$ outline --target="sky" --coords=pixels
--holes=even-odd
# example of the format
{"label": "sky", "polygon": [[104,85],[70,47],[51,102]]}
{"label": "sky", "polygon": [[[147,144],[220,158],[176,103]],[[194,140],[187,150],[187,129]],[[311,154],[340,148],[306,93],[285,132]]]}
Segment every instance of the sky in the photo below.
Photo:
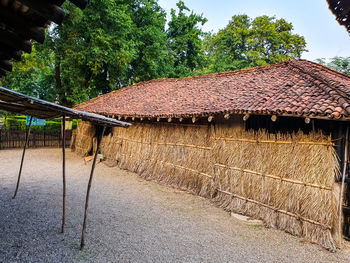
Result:
{"label": "sky", "polygon": [[[304,36],[307,43],[308,52],[303,53],[302,58],[310,60],[314,60],[318,58],[331,58],[337,56],[350,57],[350,36],[345,29],[345,27],[339,25],[335,19],[335,17],[328,8],[327,0],[252,0],[248,1],[240,0],[183,0],[187,6],[197,14],[201,14],[209,20],[203,27],[203,30],[215,32],[225,27],[231,19],[233,15],[240,14],[246,14],[252,18],[263,15],[275,16],[277,18],[283,18],[292,23],[294,27],[294,33]],[[171,8],[176,8],[177,0],[159,0],[159,4],[169,15]]]}

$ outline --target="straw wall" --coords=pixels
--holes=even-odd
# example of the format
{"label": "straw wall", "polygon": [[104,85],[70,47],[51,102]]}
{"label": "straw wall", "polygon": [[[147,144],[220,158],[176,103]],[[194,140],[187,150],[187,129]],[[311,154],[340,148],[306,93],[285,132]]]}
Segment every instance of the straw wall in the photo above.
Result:
{"label": "straw wall", "polygon": [[93,125],[88,122],[81,121],[80,123],[79,121],[77,128],[72,135],[72,143],[71,147],[78,155],[83,156],[87,156],[92,149],[93,145],[93,139],[95,135],[95,129],[94,125]]}
{"label": "straw wall", "polygon": [[215,200],[226,209],[261,219],[269,226],[282,229],[292,234],[303,237],[313,242],[318,243],[331,250],[335,250],[335,244],[332,235],[336,235],[337,216],[337,197],[334,187],[334,179],[337,167],[337,161],[334,149],[327,137],[317,133],[306,135],[300,132],[292,136],[279,134],[275,135],[270,135],[263,131],[255,132],[237,128],[233,130],[230,125],[218,125],[215,134],[215,141],[212,154],[215,164],[214,181],[218,191]]}
{"label": "straw wall", "polygon": [[172,125],[170,129],[168,124],[134,124],[131,128],[127,129],[119,128],[114,128],[113,133],[104,137],[101,143],[101,152],[107,160],[109,164],[118,164],[120,168],[126,169],[137,173],[147,179],[151,179],[184,189],[200,195],[208,195],[209,191],[208,187],[211,186],[212,176],[207,173],[212,170],[211,155],[211,150],[210,127],[206,126],[192,125]]}
{"label": "straw wall", "polygon": [[[230,124],[219,124],[215,126],[197,125],[184,125],[163,123],[149,124],[134,124],[130,129],[114,128],[113,132],[103,138],[101,146],[102,153],[110,165],[117,165],[121,168],[135,172],[147,179],[151,179],[213,199],[216,203],[227,210],[262,219],[267,226],[278,228],[321,245],[334,251],[337,225],[337,190],[334,180],[337,169],[337,159],[330,138],[318,133],[305,134],[301,133],[285,135],[279,134],[275,135],[269,134],[265,131],[245,131],[243,124],[237,121]],[[82,141],[86,138],[86,133],[80,138],[80,132],[75,141],[83,145]]]}

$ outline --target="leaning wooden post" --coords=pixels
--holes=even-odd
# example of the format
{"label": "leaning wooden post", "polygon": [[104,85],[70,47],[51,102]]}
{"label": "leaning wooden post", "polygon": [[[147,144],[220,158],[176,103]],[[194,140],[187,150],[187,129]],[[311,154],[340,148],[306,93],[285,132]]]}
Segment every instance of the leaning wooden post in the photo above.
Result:
{"label": "leaning wooden post", "polygon": [[13,197],[11,198],[14,199],[15,199],[16,196],[18,191],[21,175],[23,166],[24,158],[27,146],[29,142],[30,132],[32,122],[32,118],[33,118],[31,115],[28,127],[26,133],[26,139],[23,151],[22,156],[20,167],[20,168],[17,181],[15,192]]}
{"label": "leaning wooden post", "polygon": [[343,243],[342,242],[342,213],[343,197],[344,193],[345,179],[347,167],[348,159],[348,143],[349,145],[348,138],[349,132],[349,128],[347,125],[345,139],[344,159],[343,165],[342,180],[341,187],[339,195],[338,219],[339,235],[339,244]]}
{"label": "leaning wooden post", "polygon": [[80,250],[82,250],[84,248],[85,244],[85,235],[87,216],[87,211],[88,207],[89,197],[91,186],[92,180],[96,162],[97,157],[102,139],[103,136],[106,128],[106,126],[103,126],[103,129],[97,144],[97,148],[95,153],[92,165],[90,176],[87,189],[86,199],[85,204],[84,217],[82,233],[81,240]]}
{"label": "leaning wooden post", "polygon": [[65,217],[66,211],[65,206],[66,208],[66,183],[65,164],[65,148],[66,144],[65,135],[65,119],[66,119],[65,115],[63,115],[62,124],[62,155],[63,159],[62,164],[63,185],[63,195],[62,216],[62,220],[61,233],[64,233],[65,221]]}

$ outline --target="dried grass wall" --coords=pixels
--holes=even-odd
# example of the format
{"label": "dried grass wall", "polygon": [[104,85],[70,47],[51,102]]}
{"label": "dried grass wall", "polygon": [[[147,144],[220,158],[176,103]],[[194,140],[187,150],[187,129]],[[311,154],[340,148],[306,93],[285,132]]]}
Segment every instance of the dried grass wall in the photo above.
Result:
{"label": "dried grass wall", "polygon": [[207,196],[209,192],[209,187],[212,181],[212,173],[207,173],[213,169],[211,159],[211,146],[210,127],[206,126],[192,125],[174,125],[170,126],[166,124],[134,124],[131,128],[127,129],[121,128],[114,128],[113,134],[104,137],[101,143],[101,152],[106,158],[109,164],[117,164],[121,168],[135,172],[147,179],[152,179],[202,195]]}
{"label": "dried grass wall", "polygon": [[93,139],[95,135],[95,127],[91,123],[82,121],[78,123],[77,129],[73,132],[72,137],[72,142],[71,147],[78,155],[83,156],[87,156],[92,149],[93,145]]}
{"label": "dried grass wall", "polygon": [[[337,186],[333,180],[338,170],[336,154],[329,138],[319,133],[285,135],[279,134],[275,135],[269,134],[265,131],[245,131],[243,124],[237,121],[229,124],[219,124],[215,126],[195,125],[180,125],[164,123],[146,124],[134,124],[130,129],[114,128],[113,132],[103,138],[101,146],[102,153],[110,165],[117,165],[121,168],[135,172],[145,178],[168,184],[212,199],[219,205],[229,211],[240,213],[264,220],[267,226],[278,228],[321,245],[331,250],[336,248],[335,238],[337,234]],[[87,150],[92,142],[87,124],[77,132],[76,144],[80,143],[78,148]],[[89,142],[82,142],[88,137]]]}

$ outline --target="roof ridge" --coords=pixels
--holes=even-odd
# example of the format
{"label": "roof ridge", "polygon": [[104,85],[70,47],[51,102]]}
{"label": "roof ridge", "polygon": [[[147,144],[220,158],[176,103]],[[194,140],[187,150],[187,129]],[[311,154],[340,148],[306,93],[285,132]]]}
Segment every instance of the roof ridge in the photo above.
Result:
{"label": "roof ridge", "polygon": [[[290,60],[289,63],[291,66],[319,81],[326,85],[331,89],[337,93],[342,97],[348,99],[350,103],[350,95],[343,91],[338,88],[341,86],[345,87],[344,85],[339,82],[335,80],[330,80],[325,76],[318,74],[313,70],[309,70],[299,63],[295,63],[295,60]],[[320,68],[323,70],[329,71],[347,79],[350,80],[350,76],[332,69],[323,65],[310,61],[302,59],[297,60],[301,61],[312,64],[312,65]],[[324,91],[328,93],[328,92],[324,87],[320,86]],[[330,82],[334,82],[335,83],[330,83]]]}
{"label": "roof ridge", "polygon": [[158,78],[145,81],[143,81],[114,90],[108,93],[100,95],[99,97],[109,94],[114,93],[120,92],[124,90],[140,86],[147,84],[162,82],[173,82],[185,80],[198,79],[202,79],[216,77],[221,77],[230,76],[241,73],[245,73],[267,69],[277,67],[282,65],[286,65],[290,60],[285,61],[273,64],[266,65],[240,69],[230,71],[211,73],[191,76],[176,78]]}
{"label": "roof ridge", "polygon": [[[233,71],[201,75],[183,78],[156,79],[137,83],[100,96],[77,106],[78,109],[88,110],[93,112],[97,111],[104,114],[112,114],[129,117],[149,117],[170,116],[175,117],[204,116],[226,112],[236,113],[265,114],[289,114],[296,117],[307,116],[318,118],[350,120],[350,77],[313,62],[301,59],[292,59],[277,64]],[[184,88],[173,94],[171,93],[179,87]]]}
{"label": "roof ridge", "polygon": [[100,99],[112,93],[114,91],[109,92],[104,94],[102,94],[97,96],[81,103],[74,106],[73,109],[75,109],[90,103]]}

